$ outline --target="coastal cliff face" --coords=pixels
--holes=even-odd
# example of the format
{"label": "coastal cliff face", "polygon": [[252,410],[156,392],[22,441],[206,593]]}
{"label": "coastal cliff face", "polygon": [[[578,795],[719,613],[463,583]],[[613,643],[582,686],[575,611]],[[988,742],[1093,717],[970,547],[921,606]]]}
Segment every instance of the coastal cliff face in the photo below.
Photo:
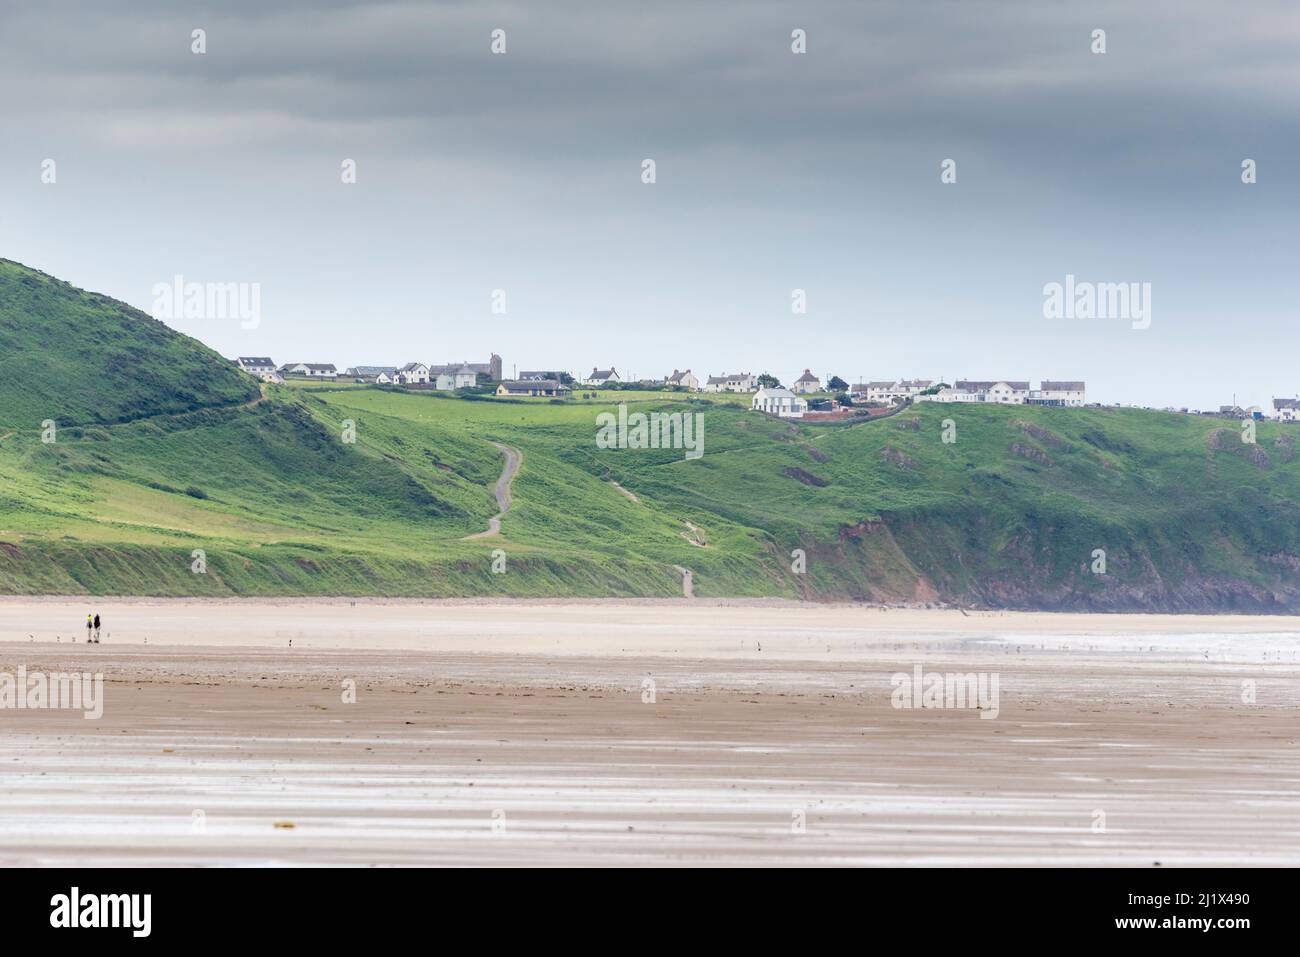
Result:
{"label": "coastal cliff face", "polygon": [[[1142,542],[1109,536],[1105,572],[1089,550],[1080,557],[1053,554],[1051,540],[1060,529],[1043,528],[993,555],[979,551],[975,541],[968,549],[937,556],[922,544],[912,558],[917,575],[909,603],[938,603],[960,607],[1089,612],[1147,612],[1293,614],[1300,611],[1300,582],[1293,555],[1265,553],[1268,543],[1250,543],[1244,547],[1229,546],[1229,534],[1220,528],[1213,533],[1226,551],[1199,564],[1188,557],[1200,551],[1196,538],[1182,535]],[[862,598],[908,603],[909,595],[867,590]],[[925,531],[911,521],[896,537],[910,545]],[[1221,567],[1227,557],[1241,566],[1239,572]],[[1200,531],[1209,532],[1202,518]]]}
{"label": "coastal cliff face", "polygon": [[[1300,610],[1300,503],[1295,446],[1300,427],[1275,423],[1244,424],[1217,418],[1120,409],[1049,409],[920,405],[886,421],[826,432],[816,441],[818,488],[799,494],[812,501],[802,512],[817,517],[819,497],[847,510],[856,502],[873,505],[871,517],[827,528],[791,529],[809,556],[804,598],[1037,610],[1294,613]],[[940,439],[944,423],[955,425],[956,441],[946,445]]]}
{"label": "coastal cliff face", "polygon": [[1063,611],[1230,612],[1276,614],[1300,612],[1300,513],[1290,501],[1262,501],[1240,488],[1237,500],[1214,498],[1201,504],[1155,508],[1133,525],[1098,520],[1080,513],[1045,514],[1041,506],[1014,514],[1007,495],[997,502],[883,515],[876,521],[843,527],[835,544],[817,543],[813,554],[839,571],[809,598],[861,600],[891,604],[940,604],[960,607]]}
{"label": "coastal cliff face", "polygon": [[[590,390],[567,400],[453,396],[342,384],[260,387],[225,359],[130,307],[4,260],[0,263],[0,594],[303,595],[442,597],[680,597],[687,568],[695,595],[1047,610],[1300,613],[1300,426],[1125,409],[921,404],[875,420],[785,421],[748,410],[748,396]],[[600,422],[627,418],[623,407],[690,417],[697,445],[686,451],[598,442]],[[493,493],[505,466],[502,447],[522,453],[505,512]]]}

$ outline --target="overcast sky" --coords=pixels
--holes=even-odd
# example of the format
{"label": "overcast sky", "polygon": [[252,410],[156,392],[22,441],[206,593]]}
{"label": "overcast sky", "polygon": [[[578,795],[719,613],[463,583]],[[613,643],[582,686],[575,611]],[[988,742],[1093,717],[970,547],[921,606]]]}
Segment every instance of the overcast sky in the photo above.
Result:
{"label": "overcast sky", "polygon": [[[789,382],[805,368],[851,380],[900,378],[1086,378],[1092,400],[1198,407],[1255,403],[1300,392],[1297,213],[1300,209],[1300,6],[1293,1],[1043,2],[518,2],[410,3],[51,0],[0,5],[0,254],[150,310],[154,285],[181,274],[187,281],[260,283],[261,317],[256,329],[218,318],[170,321],[223,353],[355,365],[504,358],[505,368],[606,368],[653,378],[687,366],[699,374],[769,370]],[[1150,328],[1115,319],[1044,319],[1043,287],[1073,274],[1081,281],[1151,283]],[[505,289],[506,315],[491,314],[491,290]],[[793,289],[807,290],[807,314],[791,313]],[[793,29],[807,31],[807,54],[791,53]],[[1256,160],[1258,183],[1241,183],[1243,159]],[[941,161],[956,160],[957,183],[940,182]],[[341,183],[343,160],[357,161],[357,183]],[[506,54],[490,52],[492,30],[505,30]],[[642,183],[643,159],[656,160],[657,183]],[[1092,30],[1106,30],[1106,53],[1092,53]],[[206,30],[207,53],[190,52],[196,28]],[[55,160],[56,183],[42,183],[43,160]]]}

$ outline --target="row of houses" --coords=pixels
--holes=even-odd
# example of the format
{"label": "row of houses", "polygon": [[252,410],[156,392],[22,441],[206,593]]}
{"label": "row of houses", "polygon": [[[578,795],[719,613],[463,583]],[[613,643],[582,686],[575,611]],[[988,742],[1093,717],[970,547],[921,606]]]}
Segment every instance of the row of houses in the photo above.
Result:
{"label": "row of houses", "polygon": [[950,386],[944,386],[935,391],[918,392],[911,398],[916,401],[1039,405],[1065,407],[1080,407],[1085,405],[1086,390],[1084,381],[1042,380],[1038,389],[1033,389],[1027,380],[957,380]]}
{"label": "row of houses", "polygon": [[933,380],[911,379],[883,380],[851,385],[848,391],[849,395],[856,401],[874,402],[888,405],[914,398],[934,385]]}
{"label": "row of houses", "polygon": [[[665,386],[712,393],[750,393],[759,389],[758,375],[748,372],[707,376],[703,383],[690,369],[684,370],[674,369],[672,374],[661,380],[638,380],[638,384],[650,386]],[[582,380],[582,384],[593,387],[606,386],[623,382],[615,369],[600,370],[593,368],[592,372]],[[807,394],[823,391],[821,380],[807,369],[791,386],[794,391]]]}
{"label": "row of houses", "polygon": [[464,362],[439,365],[430,365],[420,362],[410,362],[400,366],[351,366],[340,374],[335,364],[302,362],[287,363],[278,367],[269,357],[237,357],[235,364],[249,374],[266,381],[282,381],[286,378],[337,380],[341,378],[363,383],[430,386],[437,389],[455,389],[473,387],[480,383],[480,377],[493,381],[500,381],[502,376],[502,361],[500,355],[492,354],[487,363],[472,363]]}
{"label": "row of houses", "polygon": [[[342,379],[385,385],[431,386],[436,389],[458,389],[480,385],[482,381],[503,382],[501,357],[493,353],[488,363],[455,363],[437,366],[413,361],[402,366],[352,366],[340,373],[333,364],[300,362],[276,366],[269,357],[240,357],[235,360],[238,366],[256,377],[271,380],[291,378],[338,380]],[[759,389],[758,375],[748,372],[708,376],[703,382],[690,370],[676,370],[661,380],[639,380],[639,384],[680,388],[711,393],[753,393]],[[595,368],[579,381],[582,385],[597,388],[625,383],[615,367],[603,370]],[[559,370],[524,370],[512,382],[551,382],[559,384],[572,377]],[[808,394],[824,391],[821,380],[807,369],[790,387],[795,393]],[[873,383],[869,399],[895,398],[894,392],[875,386],[888,387],[894,383]],[[913,392],[905,390],[896,397],[909,397]],[[867,390],[866,385],[854,389]]]}
{"label": "row of houses", "polygon": [[500,382],[495,393],[499,396],[565,397],[572,391],[558,379],[533,378]]}
{"label": "row of houses", "polygon": [[[708,377],[701,391],[719,393],[741,393],[754,392],[760,388],[758,377],[751,373],[746,372]],[[818,377],[812,374],[810,370],[805,369],[802,375],[793,382],[787,391],[802,394],[809,394],[823,391],[823,385]]]}
{"label": "row of houses", "polygon": [[1139,408],[1149,411],[1158,411],[1188,415],[1245,420],[1250,419],[1261,421],[1268,419],[1281,422],[1300,422],[1300,398],[1273,398],[1271,413],[1261,406],[1257,405],[1241,406],[1234,403],[1221,405],[1214,409],[1203,410],[1186,407],[1177,407],[1127,406],[1131,408]]}
{"label": "row of houses", "polygon": [[[958,380],[951,386],[943,385],[935,389],[933,380],[912,379],[863,383],[850,387],[849,394],[852,400],[888,405],[909,401],[972,402],[1078,407],[1085,405],[1085,382],[1042,380],[1039,389],[1032,389],[1028,381],[992,381]],[[801,418],[808,412],[809,403],[798,395],[798,391],[781,387],[766,387],[758,390],[751,403],[751,409],[787,418]]]}
{"label": "row of houses", "polygon": [[[1085,386],[1083,382],[1044,380],[1038,389],[1032,389],[1027,381],[990,381],[958,380],[952,387],[942,383],[938,389],[934,380],[925,379],[876,380],[852,385],[846,390],[852,400],[879,403],[887,405],[920,400],[946,402],[995,402],[1005,404],[1032,404],[1070,406],[1085,405]],[[708,376],[703,383],[689,370],[676,370],[662,380],[640,380],[641,384],[666,386],[713,393],[752,393],[759,390],[759,377],[749,372]],[[827,390],[821,379],[806,368],[787,390],[796,395],[816,394]],[[599,387],[622,382],[615,369],[594,369],[582,381],[585,386]]]}
{"label": "row of houses", "polygon": [[480,375],[489,375],[484,370],[485,364],[455,363],[435,366],[419,362],[411,362],[399,367],[358,366],[348,368],[343,375],[347,380],[383,385],[426,386],[439,390],[450,390],[478,386]]}
{"label": "row of houses", "polygon": [[[286,378],[344,380],[385,385],[401,385],[442,390],[471,388],[495,381],[497,396],[563,397],[572,393],[567,383],[575,379],[562,370],[524,370],[511,380],[502,379],[502,357],[493,353],[487,363],[467,362],[433,365],[413,361],[402,366],[352,366],[340,373],[333,364],[300,362],[277,366],[269,357],[239,357],[234,361],[241,369],[265,381],[281,382]],[[860,382],[845,388],[850,402],[889,406],[910,402],[970,403],[1080,407],[1086,405],[1086,383],[1074,380],[1042,380],[1036,390],[1028,380],[956,380],[950,385],[925,378]],[[676,370],[661,380],[638,380],[637,384],[713,393],[753,393],[751,409],[787,418],[803,417],[810,404],[799,396],[827,391],[820,378],[807,369],[787,388],[777,385],[759,386],[760,377],[748,372],[707,376],[702,382],[690,369]],[[1300,422],[1300,397],[1274,398],[1271,419],[1284,422]],[[576,381],[593,388],[608,387],[626,382],[613,367],[596,370]],[[1258,405],[1243,409],[1234,405],[1203,414],[1260,419],[1268,416]]]}
{"label": "row of houses", "polygon": [[[499,382],[498,394],[562,396],[571,391],[564,383],[572,378],[560,370],[524,370],[509,382],[502,379],[502,358],[494,353],[486,363],[461,362],[439,365],[411,362],[401,366],[353,366],[340,374],[334,364],[298,362],[277,367],[269,357],[240,357],[235,361],[244,370],[263,379],[299,378],[335,380],[341,378],[359,382],[423,387],[441,390],[471,388],[487,382]],[[1043,380],[1035,390],[1027,380],[956,380],[952,385],[916,378],[872,381],[848,386],[850,401],[890,405],[916,401],[1044,405],[1076,408],[1087,403],[1084,381]],[[807,408],[807,402],[790,402],[788,397],[824,392],[822,380],[807,369],[787,388],[772,385],[760,390],[759,377],[750,372],[710,375],[703,382],[690,370],[675,370],[663,379],[643,383],[709,393],[755,393],[754,408],[770,405],[780,408],[787,417]],[[595,389],[624,383],[616,368],[594,369],[580,380],[581,384]],[[1275,417],[1291,420],[1300,418],[1299,399],[1274,399]]]}

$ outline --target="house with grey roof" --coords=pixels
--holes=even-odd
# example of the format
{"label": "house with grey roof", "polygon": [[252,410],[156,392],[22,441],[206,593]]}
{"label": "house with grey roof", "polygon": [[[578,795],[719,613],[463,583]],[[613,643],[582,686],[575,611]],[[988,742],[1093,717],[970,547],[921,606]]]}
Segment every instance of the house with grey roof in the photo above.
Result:
{"label": "house with grey roof", "polygon": [[394,383],[397,372],[397,367],[387,366],[354,366],[345,370],[344,377],[355,380],[359,379],[367,383],[386,384]]}
{"label": "house with grey roof", "polygon": [[496,391],[497,396],[523,396],[562,397],[572,391],[557,380],[543,380],[531,379],[520,381],[504,381],[499,384]]}
{"label": "house with grey roof", "polygon": [[299,362],[284,365],[277,371],[286,378],[323,379],[336,379],[338,374],[335,366],[330,363],[309,363]]}
{"label": "house with grey roof", "polygon": [[751,401],[751,410],[762,412],[782,418],[802,418],[808,409],[808,402],[790,390],[779,386],[768,386],[758,389]]}
{"label": "house with grey roof", "polygon": [[430,378],[431,382],[439,375],[444,373],[455,378],[467,366],[476,376],[481,375],[492,381],[501,381],[503,376],[502,358],[493,352],[487,363],[470,363],[465,361],[445,364],[429,364]]}
{"label": "house with grey roof", "polygon": [[725,374],[718,376],[709,376],[704,387],[704,391],[717,393],[726,392],[750,392],[758,390],[757,377],[750,373],[741,373],[737,374]]}
{"label": "house with grey roof", "polygon": [[1002,404],[1024,404],[1030,393],[1030,384],[1028,380],[957,380],[954,384],[954,390],[959,393],[974,394],[984,396],[980,401]]}
{"label": "house with grey roof", "polygon": [[821,382],[819,378],[811,373],[809,369],[805,369],[802,375],[793,382],[792,387],[792,391],[796,393],[813,393],[822,391]]}
{"label": "house with grey roof", "polygon": [[890,404],[898,396],[895,388],[896,380],[872,380],[858,387],[860,395],[864,395],[868,402]]}
{"label": "house with grey roof", "polygon": [[673,373],[664,380],[664,385],[671,387],[678,387],[685,388],[691,391],[699,391],[699,381],[690,369],[683,371],[674,369]]}
{"label": "house with grey roof", "polygon": [[971,403],[1022,404],[1067,407],[1082,407],[1085,403],[1085,382],[1076,380],[1042,380],[1039,389],[1031,389],[1029,382],[1020,380],[965,380],[957,379],[952,386],[944,387],[931,395],[919,394],[914,397],[914,401],[930,401],[944,403]]}
{"label": "house with grey roof", "polygon": [[865,396],[868,401],[889,404],[912,399],[933,385],[933,380],[917,379],[903,379],[899,380],[877,380],[851,387],[848,393],[855,398]]}
{"label": "house with grey roof", "polygon": [[1073,380],[1041,380],[1039,389],[1032,390],[1025,404],[1067,407],[1080,407],[1085,405],[1086,391],[1085,382]]}
{"label": "house with grey roof", "polygon": [[277,367],[270,357],[246,357],[240,356],[235,361],[238,367],[244,371],[259,378],[265,373],[277,373]]}
{"label": "house with grey roof", "polygon": [[408,362],[397,370],[395,379],[398,384],[407,385],[414,385],[427,384],[430,380],[430,366],[420,362]]}

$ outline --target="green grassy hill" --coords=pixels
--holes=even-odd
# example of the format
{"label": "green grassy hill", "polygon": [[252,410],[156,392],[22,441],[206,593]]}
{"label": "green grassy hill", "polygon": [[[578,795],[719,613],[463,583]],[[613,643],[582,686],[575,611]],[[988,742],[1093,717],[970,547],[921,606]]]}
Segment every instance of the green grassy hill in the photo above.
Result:
{"label": "green grassy hill", "polygon": [[58,425],[118,422],[153,414],[183,412],[205,407],[228,405],[256,398],[255,384],[213,351],[171,329],[146,314],[110,298],[81,290],[33,269],[0,258],[0,434],[13,428],[32,428],[48,418]]}
{"label": "green grassy hill", "polygon": [[[1300,611],[1300,430],[1261,422],[1254,445],[1241,442],[1238,422],[1143,411],[922,405],[879,421],[830,424],[781,422],[747,411],[747,398],[613,391],[567,401],[417,394],[349,385],[271,388],[261,402],[254,383],[202,346],[122,306],[5,263],[0,273],[0,331],[19,346],[0,389],[0,474],[0,592],[178,595],[669,596],[681,594],[679,567],[691,568],[699,596],[773,596],[1027,608]],[[598,449],[596,416],[622,402],[634,410],[703,414],[704,456],[688,461],[679,450]],[[115,393],[79,410],[77,395],[55,413],[35,410],[29,395],[37,390],[47,403],[78,390],[79,358],[124,326],[137,337],[138,360],[170,370],[95,390]],[[497,510],[492,491],[503,463],[493,441],[521,450],[523,459],[500,535],[478,537]],[[39,420],[66,417],[54,445],[40,442]],[[24,388],[32,367],[45,370],[40,390]],[[1106,574],[1092,572],[1094,549],[1106,551]],[[505,574],[490,570],[495,549],[505,552]],[[807,558],[804,575],[791,570],[796,548]],[[956,442],[941,441],[945,418],[956,426]],[[204,552],[206,571],[194,573],[194,550]],[[192,367],[201,386],[181,381]]]}

